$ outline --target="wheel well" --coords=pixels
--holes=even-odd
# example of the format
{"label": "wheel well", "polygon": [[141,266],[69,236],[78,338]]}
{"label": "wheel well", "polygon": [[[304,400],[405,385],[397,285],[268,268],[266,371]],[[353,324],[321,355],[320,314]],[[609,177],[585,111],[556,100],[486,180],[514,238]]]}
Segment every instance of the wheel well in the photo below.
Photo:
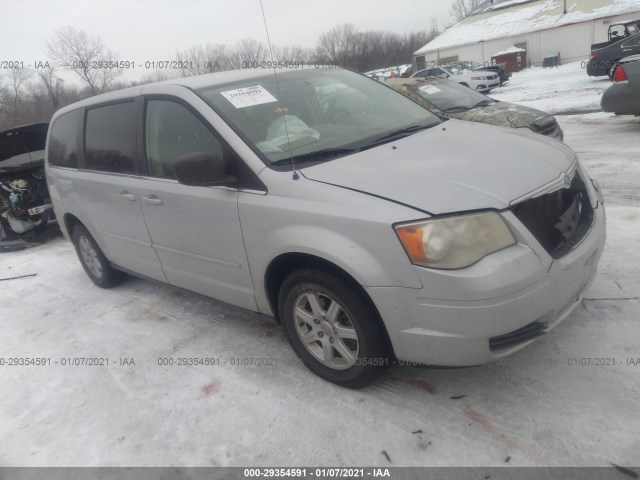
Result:
{"label": "wheel well", "polygon": [[383,332],[387,346],[391,355],[393,355],[393,349],[385,326],[374,303],[366,291],[357,280],[353,278],[350,274],[340,267],[325,259],[313,255],[300,253],[287,253],[276,257],[270,264],[265,273],[265,288],[268,300],[277,321],[280,322],[278,312],[278,299],[280,287],[287,276],[292,272],[299,269],[310,268],[320,269],[338,276],[349,283],[354,289],[360,293],[376,315],[375,321],[379,322]]}
{"label": "wheel well", "polygon": [[73,232],[73,228],[78,224],[82,225],[82,222],[76,217],[72,214],[68,213],[64,215],[64,223],[69,236],[71,236]]}

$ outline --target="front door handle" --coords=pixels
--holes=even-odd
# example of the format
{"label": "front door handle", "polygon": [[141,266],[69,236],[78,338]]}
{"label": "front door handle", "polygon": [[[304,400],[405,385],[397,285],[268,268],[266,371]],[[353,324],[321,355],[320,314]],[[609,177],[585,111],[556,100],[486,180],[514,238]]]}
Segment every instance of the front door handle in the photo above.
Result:
{"label": "front door handle", "polygon": [[120,192],[119,195],[123,198],[129,201],[134,201],[136,200],[136,196],[133,194],[132,194],[125,190],[125,191]]}
{"label": "front door handle", "polygon": [[162,200],[155,195],[151,195],[143,197],[142,198],[143,203],[153,205],[158,205],[162,204]]}

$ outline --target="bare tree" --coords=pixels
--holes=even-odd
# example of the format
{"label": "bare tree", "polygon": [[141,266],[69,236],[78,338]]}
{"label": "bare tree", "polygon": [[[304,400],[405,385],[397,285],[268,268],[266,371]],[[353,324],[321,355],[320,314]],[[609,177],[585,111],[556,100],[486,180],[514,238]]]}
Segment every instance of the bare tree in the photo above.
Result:
{"label": "bare tree", "polygon": [[235,69],[237,61],[231,48],[224,44],[214,45],[208,44],[204,46],[200,45],[194,46],[188,49],[176,52],[173,58],[179,66],[178,70],[168,72],[170,76],[184,77]]}
{"label": "bare tree", "polygon": [[[172,59],[177,61],[179,68],[170,72],[171,76],[184,77],[214,72],[257,67],[261,66],[263,61],[271,58],[267,47],[262,43],[252,38],[246,38],[231,46],[222,44],[212,45],[197,45],[185,50],[177,51]],[[294,52],[298,52],[299,47],[292,47]]]}
{"label": "bare tree", "polygon": [[234,49],[236,63],[235,68],[245,68],[258,65],[263,61],[269,58],[268,48],[262,43],[256,40],[247,37],[237,43]]}
{"label": "bare tree", "polygon": [[318,55],[333,64],[352,68],[356,67],[358,56],[366,45],[362,35],[353,24],[342,24],[331,29],[331,30],[320,35],[318,42]]}
{"label": "bare tree", "polygon": [[141,80],[131,82],[131,86],[142,85],[166,80],[171,78],[173,76],[166,70],[156,70],[152,72],[144,75],[139,79]]}
{"label": "bare tree", "polygon": [[38,77],[39,77],[47,92],[49,101],[54,111],[56,111],[60,106],[60,97],[62,90],[64,81],[59,77],[57,76],[55,67],[46,68],[37,70]]}
{"label": "bare tree", "polygon": [[2,129],[3,120],[7,119],[9,109],[8,102],[9,96],[8,92],[4,87],[4,82],[3,75],[0,75],[0,129]]}
{"label": "bare tree", "polygon": [[188,49],[181,51],[177,51],[172,58],[178,66],[177,70],[166,72],[171,76],[185,77],[207,73],[211,71],[209,68],[211,60],[210,55],[210,45],[204,46],[194,46]]}
{"label": "bare tree", "polygon": [[21,94],[20,115],[20,119],[19,124],[38,122],[44,122],[48,121],[56,110],[51,104],[48,91],[43,82],[33,81],[26,84],[26,91]]}
{"label": "bare tree", "polygon": [[312,51],[297,45],[291,46],[277,46],[273,45],[273,53],[276,61],[291,63],[299,62],[303,64],[312,62],[314,55]]}
{"label": "bare tree", "polygon": [[86,83],[93,94],[104,92],[117,77],[122,74],[122,70],[108,63],[118,61],[117,55],[107,49],[98,36],[88,34],[72,27],[66,27],[57,31],[47,42],[47,54],[57,66],[73,72],[77,75]]}
{"label": "bare tree", "polygon": [[320,35],[316,52],[317,62],[321,63],[325,62],[361,71],[366,71],[393,66],[399,66],[411,63],[413,52],[423,46],[439,34],[436,22],[431,22],[432,31],[413,32],[404,35],[400,35],[393,32],[377,31],[370,31],[360,32],[351,24],[340,25]]}
{"label": "bare tree", "polygon": [[454,0],[451,9],[451,14],[456,17],[458,21],[460,21],[467,17],[470,12],[483,2],[483,0]]}
{"label": "bare tree", "polygon": [[16,125],[19,121],[19,113],[20,91],[23,85],[31,78],[33,73],[30,69],[21,68],[12,69],[5,75],[9,82],[10,87],[13,92],[13,120]]}

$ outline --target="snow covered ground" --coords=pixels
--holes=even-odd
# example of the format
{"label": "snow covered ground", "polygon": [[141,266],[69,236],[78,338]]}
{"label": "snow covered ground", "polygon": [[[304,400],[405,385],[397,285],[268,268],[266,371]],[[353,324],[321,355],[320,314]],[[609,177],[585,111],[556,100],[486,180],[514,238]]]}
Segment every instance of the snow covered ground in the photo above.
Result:
{"label": "snow covered ground", "polygon": [[[475,466],[530,466],[640,466],[640,196],[640,123],[637,119],[594,113],[558,117],[565,131],[566,142],[575,149],[604,190],[608,215],[608,239],[595,282],[582,306],[560,326],[528,348],[499,363],[468,369],[392,368],[380,382],[362,391],[343,390],[312,375],[295,357],[277,325],[220,304],[134,278],[107,292],[94,286],[85,275],[70,244],[59,237],[29,250],[0,254],[0,279],[31,274],[38,275],[0,282],[0,371],[0,465],[7,466],[244,466],[248,465]],[[535,70],[521,74],[499,95],[537,106],[580,108],[596,104],[594,85],[601,91],[608,84],[569,72]],[[158,359],[191,357],[219,358],[219,366],[158,365]],[[42,357],[51,359],[51,366],[6,366],[11,357]],[[63,366],[64,358],[108,358],[109,366]],[[260,367],[231,365],[249,357],[270,359],[278,364]],[[616,365],[581,365],[596,357]]]}
{"label": "snow covered ground", "polygon": [[555,114],[583,113],[600,111],[600,101],[602,94],[611,84],[609,77],[588,77],[586,71],[586,58],[584,62],[575,62],[555,68],[534,67],[520,72],[515,72],[506,86],[494,90],[488,95],[498,100],[513,102]]}

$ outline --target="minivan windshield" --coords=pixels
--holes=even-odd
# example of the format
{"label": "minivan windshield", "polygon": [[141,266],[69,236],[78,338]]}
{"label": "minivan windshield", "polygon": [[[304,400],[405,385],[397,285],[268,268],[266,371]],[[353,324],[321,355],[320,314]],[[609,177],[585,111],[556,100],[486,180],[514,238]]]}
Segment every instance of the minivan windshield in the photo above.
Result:
{"label": "minivan windshield", "polygon": [[431,127],[440,123],[440,119],[413,101],[372,79],[344,69],[309,68],[278,73],[278,84],[273,73],[237,82],[197,89],[197,93],[217,112],[253,147],[259,151],[267,164],[285,163],[291,157],[300,162],[329,160],[377,146]]}

